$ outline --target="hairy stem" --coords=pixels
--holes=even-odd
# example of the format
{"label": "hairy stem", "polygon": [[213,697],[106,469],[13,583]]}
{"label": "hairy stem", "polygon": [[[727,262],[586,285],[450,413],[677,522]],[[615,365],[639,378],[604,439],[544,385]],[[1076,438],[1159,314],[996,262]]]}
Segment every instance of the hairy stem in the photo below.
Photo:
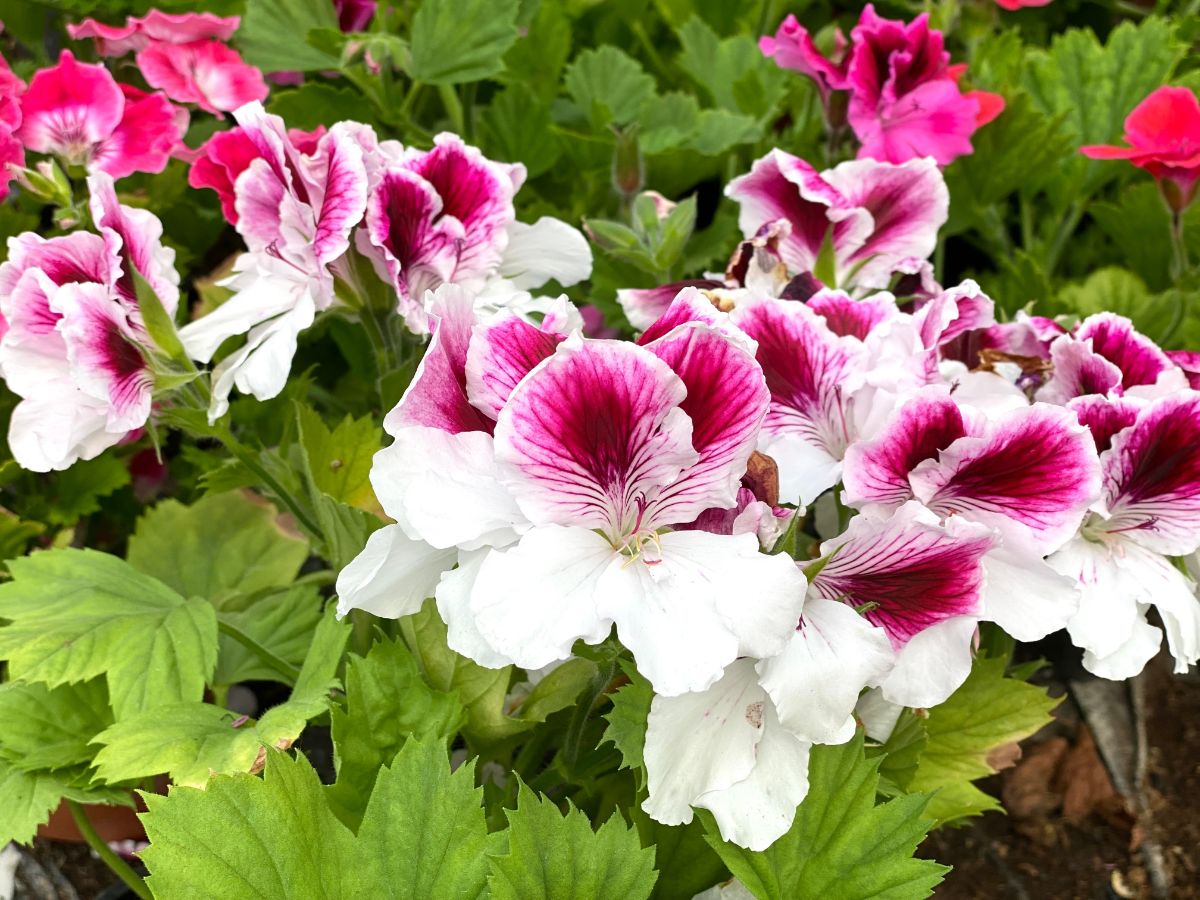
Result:
{"label": "hairy stem", "polygon": [[228,636],[246,648],[267,666],[285,678],[289,684],[294,684],[299,676],[300,672],[299,668],[283,659],[225,618],[218,617],[218,627],[220,632]]}
{"label": "hairy stem", "polygon": [[74,800],[68,799],[67,804],[76,825],[84,839],[112,871],[118,877],[142,900],[152,900],[152,896],[143,879],[119,856],[107,844],[96,831],[81,804]]}

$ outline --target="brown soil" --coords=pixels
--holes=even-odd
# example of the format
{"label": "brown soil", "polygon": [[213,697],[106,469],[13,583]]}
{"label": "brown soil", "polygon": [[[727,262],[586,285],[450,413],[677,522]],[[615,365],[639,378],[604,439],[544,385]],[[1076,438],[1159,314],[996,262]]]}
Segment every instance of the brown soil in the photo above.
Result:
{"label": "brown soil", "polygon": [[1019,764],[982,784],[982,788],[1000,799],[1009,814],[989,813],[961,828],[945,828],[929,836],[919,854],[955,867],[935,896],[952,900],[1008,898],[1015,900],[1108,900],[1114,898],[1189,900],[1200,897],[1200,681],[1194,676],[1174,676],[1161,656],[1147,672],[1145,690],[1146,773],[1140,796],[1122,797],[1115,788],[1074,703],[1068,698],[1056,713],[1056,721],[1025,743]]}

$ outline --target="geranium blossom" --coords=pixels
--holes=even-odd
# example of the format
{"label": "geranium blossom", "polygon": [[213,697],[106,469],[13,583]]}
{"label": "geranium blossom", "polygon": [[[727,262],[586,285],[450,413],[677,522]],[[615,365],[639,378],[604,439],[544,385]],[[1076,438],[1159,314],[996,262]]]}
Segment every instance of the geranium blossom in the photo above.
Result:
{"label": "geranium blossom", "polygon": [[[511,550],[491,553],[484,561],[469,602],[481,633],[497,650],[530,669],[567,656],[575,640],[602,641],[613,625],[659,693],[672,694],[708,687],[737,655],[768,655],[780,647],[796,617],[803,579],[788,559],[760,555],[756,536],[663,530],[665,526],[689,522],[711,506],[732,506],[768,400],[761,372],[744,344],[707,324],[689,321],[643,348],[619,342],[569,339],[515,387],[496,424],[496,455],[517,504],[533,526]],[[725,605],[741,595],[738,612]]]}
{"label": "geranium blossom", "polygon": [[9,326],[0,343],[0,365],[9,388],[21,398],[10,421],[9,442],[18,463],[37,472],[66,468],[79,459],[89,459],[123,439],[127,433],[143,425],[149,414],[153,381],[142,350],[152,344],[143,327],[133,291],[132,275],[135,271],[153,287],[165,309],[172,313],[178,301],[178,277],[173,268],[174,252],[161,245],[162,226],[152,214],[118,204],[108,175],[96,174],[88,181],[92,192],[92,215],[100,234],[81,232],[47,239],[28,233],[9,240],[9,258],[0,268],[0,310]]}
{"label": "geranium blossom", "polygon": [[800,24],[794,15],[789,14],[779,26],[774,36],[764,36],[759,39],[759,48],[765,56],[772,58],[782,68],[793,70],[810,77],[817,85],[824,103],[828,104],[829,95],[834,91],[847,89],[849,56],[847,42],[840,29],[835,31],[835,48],[832,60],[821,52],[806,29]]}
{"label": "geranium blossom", "polygon": [[1084,596],[1078,612],[1067,625],[1074,642],[1085,649],[1084,666],[1104,678],[1128,678],[1138,673],[1159,648],[1163,632],[1145,620],[1150,605],[1159,611],[1178,673],[1200,660],[1200,609],[1195,582],[1172,564],[1170,557],[1188,556],[1200,548],[1200,393],[1184,390],[1153,402],[1087,397],[1070,403],[1080,420],[1090,427],[1101,453],[1104,489],[1078,534],[1049,560],[1053,568],[1077,580]]}
{"label": "geranium blossom", "polygon": [[207,40],[227,41],[234,35],[241,21],[238,16],[222,17],[207,12],[173,14],[152,9],[143,17],[128,17],[124,25],[110,25],[91,19],[67,26],[68,33],[73,40],[93,39],[98,53],[103,56],[117,57],[138,51],[155,42],[178,45]]}
{"label": "geranium blossom", "polygon": [[1125,120],[1125,140],[1130,146],[1087,145],[1081,148],[1081,152],[1093,159],[1125,159],[1150,173],[1159,183],[1170,206],[1177,211],[1186,208],[1195,198],[1200,176],[1200,102],[1191,88],[1164,86],[1155,90],[1133,110]]}
{"label": "geranium blossom", "polygon": [[732,180],[725,192],[739,204],[739,224],[744,235],[751,238],[765,226],[782,219],[790,224],[790,232],[779,240],[778,252],[792,273],[812,272],[828,237],[833,253],[833,271],[837,288],[888,288],[892,276],[903,263],[929,256],[936,246],[937,232],[948,216],[949,196],[940,173],[930,159],[914,160],[898,165],[867,160],[849,161],[820,173],[803,160],[777,149],[754,163],[750,173]]}
{"label": "geranium blossom", "polygon": [[29,150],[57,155],[69,164],[86,166],[91,171],[103,171],[118,179],[137,171],[161,172],[173,151],[179,145],[187,122],[160,92],[147,94],[129,86],[118,84],[104,66],[77,62],[69,51],[63,51],[56,66],[36,72],[21,100],[22,121],[16,135]]}

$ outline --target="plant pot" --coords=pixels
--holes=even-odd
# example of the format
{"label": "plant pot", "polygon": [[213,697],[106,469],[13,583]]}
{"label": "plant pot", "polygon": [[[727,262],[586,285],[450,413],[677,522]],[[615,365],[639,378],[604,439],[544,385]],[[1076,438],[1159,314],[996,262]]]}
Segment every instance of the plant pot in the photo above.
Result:
{"label": "plant pot", "polygon": [[[137,810],[124,806],[94,805],[83,805],[84,812],[102,839],[107,842],[124,840],[143,841],[147,838],[137,814],[145,809],[139,798]],[[54,811],[47,822],[38,828],[37,837],[45,839],[74,842],[84,842],[67,804],[65,800]]]}

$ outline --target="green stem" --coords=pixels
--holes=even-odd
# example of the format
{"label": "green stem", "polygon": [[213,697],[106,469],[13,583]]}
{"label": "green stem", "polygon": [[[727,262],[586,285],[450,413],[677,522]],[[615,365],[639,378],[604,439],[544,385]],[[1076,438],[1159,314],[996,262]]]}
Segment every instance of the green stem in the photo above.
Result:
{"label": "green stem", "polygon": [[440,97],[456,133],[463,134],[465,129],[463,107],[452,84],[442,84],[437,86]]}
{"label": "green stem", "polygon": [[1086,201],[1076,201],[1069,209],[1067,214],[1061,221],[1045,259],[1045,273],[1048,277],[1053,274],[1067,242],[1074,233],[1086,209]]}
{"label": "green stem", "polygon": [[225,618],[218,617],[218,625],[219,631],[233,639],[254,654],[259,660],[285,678],[289,684],[294,684],[300,675],[299,668],[283,659]]}
{"label": "green stem", "polygon": [[1013,249],[1011,240],[999,209],[994,203],[986,208],[982,221],[985,233],[995,255],[1002,256],[1010,256]]}
{"label": "green stem", "polygon": [[142,900],[154,900],[145,882],[121,857],[117,855],[99,835],[88,818],[84,809],[77,801],[68,799],[67,804],[76,825],[84,839],[112,871],[118,877]]}
{"label": "green stem", "polygon": [[601,664],[584,695],[584,700],[575,709],[565,735],[562,752],[568,771],[573,771],[582,749],[582,737],[594,706],[615,677],[618,669],[617,661],[614,659],[605,664]]}
{"label": "green stem", "polygon": [[1182,214],[1178,211],[1172,211],[1170,229],[1172,242],[1174,277],[1177,282],[1190,270],[1190,263],[1184,236],[1184,222]]}
{"label": "green stem", "polygon": [[214,434],[232,455],[250,470],[260,481],[288,510],[302,527],[312,535],[322,535],[322,530],[298,501],[262,464],[253,450],[240,443],[226,426],[214,429]]}
{"label": "green stem", "polygon": [[645,54],[652,67],[656,70],[658,74],[666,80],[670,80],[670,72],[644,28],[638,20],[630,20],[629,26]]}

